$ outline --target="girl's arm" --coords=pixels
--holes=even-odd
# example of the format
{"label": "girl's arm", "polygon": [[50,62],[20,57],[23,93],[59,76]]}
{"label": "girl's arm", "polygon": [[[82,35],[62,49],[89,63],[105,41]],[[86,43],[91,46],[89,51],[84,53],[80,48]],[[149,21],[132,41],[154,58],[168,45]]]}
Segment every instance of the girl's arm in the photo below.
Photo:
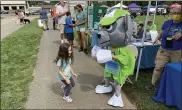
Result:
{"label": "girl's arm", "polygon": [[87,21],[87,16],[85,12],[84,13],[83,15],[84,21],[77,24],[78,26],[86,23]]}
{"label": "girl's arm", "polygon": [[78,26],[86,23],[87,21],[86,17],[84,20],[84,21],[77,24]]}
{"label": "girl's arm", "polygon": [[65,81],[68,80],[66,76],[65,78],[65,76],[62,72],[62,68],[60,67],[58,67],[58,71],[61,76]]}
{"label": "girl's arm", "polygon": [[77,76],[74,72],[71,66],[70,71],[71,69],[71,74],[75,76]]}

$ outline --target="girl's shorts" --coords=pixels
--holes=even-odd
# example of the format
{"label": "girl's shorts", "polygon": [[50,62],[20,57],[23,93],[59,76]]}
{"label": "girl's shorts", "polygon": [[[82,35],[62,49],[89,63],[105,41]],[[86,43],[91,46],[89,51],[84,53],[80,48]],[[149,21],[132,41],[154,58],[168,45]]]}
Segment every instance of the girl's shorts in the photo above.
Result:
{"label": "girl's shorts", "polygon": [[78,26],[77,25],[76,30],[80,32],[85,32],[85,28],[84,27],[80,27]]}

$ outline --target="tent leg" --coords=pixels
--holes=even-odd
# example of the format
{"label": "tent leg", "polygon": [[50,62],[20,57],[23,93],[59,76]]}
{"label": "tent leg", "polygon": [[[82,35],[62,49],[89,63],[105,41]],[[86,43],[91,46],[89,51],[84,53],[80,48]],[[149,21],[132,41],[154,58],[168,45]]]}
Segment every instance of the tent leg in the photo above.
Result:
{"label": "tent leg", "polygon": [[136,74],[135,81],[137,81],[139,72],[141,60],[142,53],[143,51],[143,47],[140,49],[140,53],[138,61],[137,70]]}
{"label": "tent leg", "polygon": [[[141,59],[142,54],[143,50],[144,41],[146,30],[146,28],[144,28],[144,30],[142,40],[141,48],[139,58],[137,67],[137,71],[135,80],[136,82],[138,77],[139,71],[139,70]],[[151,5],[151,0],[149,0],[148,7],[147,14],[144,27],[148,26],[147,25],[147,23],[149,15],[149,9]]]}

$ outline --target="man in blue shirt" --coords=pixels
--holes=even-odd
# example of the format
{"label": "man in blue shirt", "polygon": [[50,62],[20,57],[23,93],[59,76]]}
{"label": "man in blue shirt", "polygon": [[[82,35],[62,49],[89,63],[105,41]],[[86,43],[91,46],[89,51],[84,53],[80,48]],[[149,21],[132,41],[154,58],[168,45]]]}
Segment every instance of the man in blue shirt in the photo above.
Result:
{"label": "man in blue shirt", "polygon": [[172,62],[172,63],[177,62],[181,62],[182,48],[182,13],[181,6],[179,6],[172,9],[172,19],[170,20],[165,21],[162,27],[162,31],[158,36],[154,42],[155,44],[158,40],[162,39],[161,46],[158,51],[155,62],[155,67],[153,73],[152,81],[150,85],[146,86],[146,89],[154,89],[155,87],[155,85],[160,76],[163,71],[163,70],[167,63]]}
{"label": "man in blue shirt", "polygon": [[67,12],[66,15],[67,16],[65,20],[66,21],[65,30],[65,34],[67,35],[67,39],[73,48],[73,42],[74,38],[73,27],[77,25],[73,24],[71,17],[71,13],[69,12]]}
{"label": "man in blue shirt", "polygon": [[42,22],[44,25],[44,32],[46,29],[49,30],[48,25],[48,19],[47,12],[42,6],[42,9],[40,13],[40,18]]}

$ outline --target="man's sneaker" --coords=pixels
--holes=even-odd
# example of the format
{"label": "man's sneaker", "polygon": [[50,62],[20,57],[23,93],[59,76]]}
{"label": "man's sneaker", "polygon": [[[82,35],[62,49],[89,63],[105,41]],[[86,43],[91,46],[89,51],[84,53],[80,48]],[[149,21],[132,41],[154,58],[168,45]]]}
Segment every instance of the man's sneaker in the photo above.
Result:
{"label": "man's sneaker", "polygon": [[72,102],[73,100],[69,97],[71,96],[65,96],[62,98],[68,102]]}
{"label": "man's sneaker", "polygon": [[155,86],[151,84],[144,87],[148,90],[155,90]]}
{"label": "man's sneaker", "polygon": [[87,49],[84,49],[84,53],[87,54],[88,54],[88,53]]}
{"label": "man's sneaker", "polygon": [[79,53],[80,52],[84,51],[83,50],[83,47],[80,47]]}

